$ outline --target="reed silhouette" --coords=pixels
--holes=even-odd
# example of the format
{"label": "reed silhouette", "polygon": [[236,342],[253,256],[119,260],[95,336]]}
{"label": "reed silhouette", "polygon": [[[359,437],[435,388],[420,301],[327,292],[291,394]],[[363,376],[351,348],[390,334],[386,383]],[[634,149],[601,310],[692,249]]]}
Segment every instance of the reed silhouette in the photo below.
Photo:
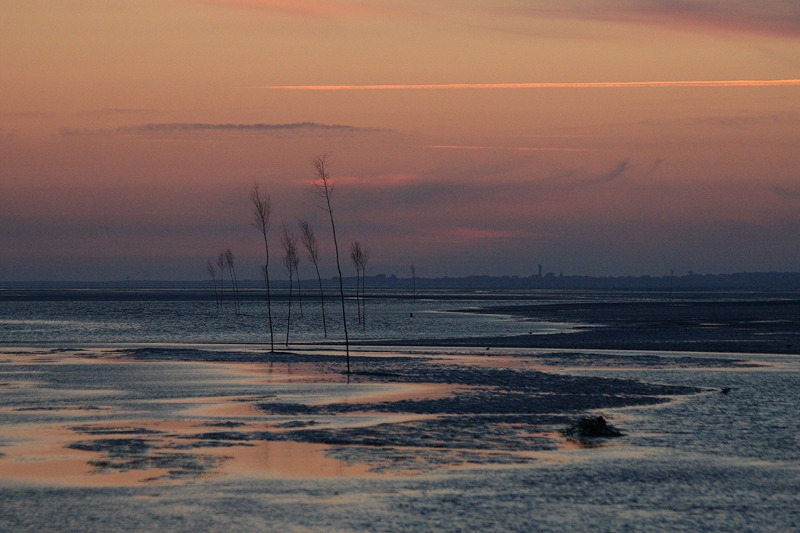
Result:
{"label": "reed silhouette", "polygon": [[343,326],[345,338],[347,374],[351,374],[349,344],[349,339],[347,327],[346,313],[342,274],[332,205],[331,198],[335,184],[331,178],[327,168],[327,154],[312,158],[312,163],[316,173],[316,177],[313,184],[314,191],[321,200],[323,209],[328,213],[330,219],[334,244],[337,268],[339,279],[339,286],[342,314]]}
{"label": "reed silhouette", "polygon": [[266,257],[265,262],[261,269],[262,276],[265,282],[269,329],[270,333],[270,351],[274,353],[274,337],[273,324],[271,310],[271,297],[269,273],[269,248],[267,235],[270,227],[271,205],[270,195],[261,196],[258,184],[255,180],[250,192],[250,197],[252,204],[252,216],[251,225],[257,229],[262,235],[265,247],[265,253]]}

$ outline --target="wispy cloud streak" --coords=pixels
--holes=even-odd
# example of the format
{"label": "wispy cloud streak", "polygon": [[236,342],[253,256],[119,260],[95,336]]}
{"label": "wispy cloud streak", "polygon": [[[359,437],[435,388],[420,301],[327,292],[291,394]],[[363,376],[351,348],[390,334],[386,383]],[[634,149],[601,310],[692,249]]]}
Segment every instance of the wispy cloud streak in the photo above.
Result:
{"label": "wispy cloud streak", "polygon": [[261,123],[249,124],[215,123],[157,123],[132,126],[122,126],[112,129],[94,129],[64,128],[59,131],[65,136],[90,135],[149,135],[203,132],[219,132],[226,133],[230,132],[257,133],[286,132],[307,130],[329,132],[369,132],[388,131],[371,128],[362,128],[350,125],[324,124],[310,122],[296,123],[270,124]]}
{"label": "wispy cloud streak", "polygon": [[617,82],[544,82],[522,83],[466,83],[444,84],[387,84],[365,85],[299,85],[257,86],[251,88],[258,89],[308,91],[347,91],[370,90],[423,90],[488,89],[542,89],[565,88],[587,89],[596,88],[658,88],[681,87],[689,88],[696,87],[763,87],[800,86],[800,79],[781,79],[779,80],[697,80],[675,81],[639,81]]}
{"label": "wispy cloud streak", "polygon": [[586,152],[591,151],[594,149],[578,148],[546,147],[512,147],[490,146],[449,145],[430,145],[426,148],[437,149],[470,150],[496,150],[519,151],[554,151],[577,152]]}

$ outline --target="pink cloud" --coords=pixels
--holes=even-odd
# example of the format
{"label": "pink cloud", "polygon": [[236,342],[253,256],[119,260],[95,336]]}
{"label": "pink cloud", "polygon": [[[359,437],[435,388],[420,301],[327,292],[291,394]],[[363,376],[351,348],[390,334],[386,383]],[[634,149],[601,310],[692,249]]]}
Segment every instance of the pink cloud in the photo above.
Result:
{"label": "pink cloud", "polygon": [[[334,188],[345,187],[363,191],[401,188],[422,181],[414,174],[387,174],[383,175],[359,176],[337,176],[333,178]],[[313,183],[313,179],[309,179],[304,186],[311,187]]]}
{"label": "pink cloud", "polygon": [[525,236],[523,232],[488,229],[478,229],[462,227],[452,227],[433,230],[413,239],[418,243],[423,243],[458,244],[462,244],[481,241],[481,242],[502,240]]}
{"label": "pink cloud", "polygon": [[796,37],[800,36],[800,5],[794,0],[762,0],[757,2],[742,0],[678,0],[666,2],[662,0],[541,0],[533,2],[521,2],[513,0],[488,8],[490,12],[539,18],[559,18],[654,24],[704,30],[710,29]]}
{"label": "pink cloud", "polygon": [[384,17],[432,15],[448,23],[473,19],[485,20],[487,16],[512,17],[526,17],[544,19],[574,19],[636,23],[670,26],[702,31],[719,30],[796,37],[800,36],[800,5],[794,0],[676,0],[667,2],[659,0],[500,0],[482,5],[478,3],[467,4],[442,2],[419,4],[412,0],[391,0],[377,1],[355,0],[191,0],[212,4],[249,8],[301,16]]}
{"label": "pink cloud", "polygon": [[364,188],[391,188],[403,186],[417,180],[416,175],[410,174],[385,174],[387,175],[365,176],[344,176],[335,178],[336,184]]}

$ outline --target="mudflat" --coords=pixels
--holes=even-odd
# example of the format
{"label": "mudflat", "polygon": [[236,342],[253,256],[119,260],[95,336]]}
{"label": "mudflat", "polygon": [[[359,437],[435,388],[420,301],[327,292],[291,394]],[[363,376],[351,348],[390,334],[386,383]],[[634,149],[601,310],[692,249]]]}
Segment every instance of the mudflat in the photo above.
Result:
{"label": "mudflat", "polygon": [[[783,356],[653,352],[495,350],[429,347],[424,353],[386,349],[353,353],[353,374],[345,374],[341,352],[314,348],[274,354],[251,348],[240,350],[151,346],[141,348],[3,351],[0,397],[0,523],[8,531],[120,530],[221,531],[237,523],[244,531],[396,531],[485,529],[503,531],[556,530],[610,530],[625,524],[667,529],[697,526],[721,531],[736,523],[784,528],[797,522],[798,472],[796,430],[786,413],[796,400],[780,405],[779,396],[798,384],[798,363]],[[583,416],[601,414],[624,435],[616,438],[575,438],[563,432]],[[715,484],[723,478],[739,484],[735,492]]]}
{"label": "mudflat", "polygon": [[[23,301],[0,304],[0,530],[7,531],[503,531],[792,531],[800,526],[800,399],[800,362],[794,352],[800,345],[796,293],[773,293],[644,294],[589,292],[437,295],[423,300],[377,297],[368,302],[368,322],[351,332],[351,374],[347,373],[337,322],[328,323],[330,340],[322,336],[320,310],[311,304],[296,325],[297,342],[279,344],[284,351],[269,352],[265,346],[263,304],[246,300],[239,315],[201,301]],[[603,427],[595,437],[581,433],[584,427]]]}
{"label": "mudflat", "polygon": [[778,294],[761,298],[740,294],[722,295],[714,293],[708,295],[698,294],[673,302],[666,297],[656,301],[649,295],[638,300],[629,298],[618,301],[581,301],[517,305],[488,306],[459,312],[478,314],[500,314],[531,322],[581,324],[576,328],[547,335],[485,336],[479,339],[442,339],[441,343],[447,345],[474,345],[539,348],[684,351],[800,354],[800,301],[795,294]]}

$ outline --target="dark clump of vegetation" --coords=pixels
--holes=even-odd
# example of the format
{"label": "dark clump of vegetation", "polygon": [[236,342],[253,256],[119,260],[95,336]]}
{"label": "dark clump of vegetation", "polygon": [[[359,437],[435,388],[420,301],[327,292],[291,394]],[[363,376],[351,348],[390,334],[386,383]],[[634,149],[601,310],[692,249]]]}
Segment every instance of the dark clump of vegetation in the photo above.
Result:
{"label": "dark clump of vegetation", "polygon": [[565,436],[582,437],[618,437],[623,435],[622,433],[607,422],[603,416],[585,417],[578,421],[568,428],[562,431]]}

